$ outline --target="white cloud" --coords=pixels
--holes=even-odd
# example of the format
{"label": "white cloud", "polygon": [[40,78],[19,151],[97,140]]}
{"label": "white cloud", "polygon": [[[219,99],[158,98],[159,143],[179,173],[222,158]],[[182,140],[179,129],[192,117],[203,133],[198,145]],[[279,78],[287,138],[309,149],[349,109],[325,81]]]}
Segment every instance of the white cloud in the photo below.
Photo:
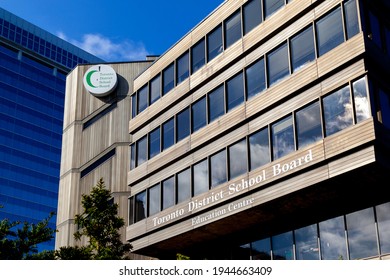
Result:
{"label": "white cloud", "polygon": [[128,61],[132,61],[145,60],[146,56],[148,53],[143,44],[134,42],[128,40],[120,42],[114,42],[110,39],[100,34],[85,34],[81,41],[70,39],[62,32],[58,32],[57,35],[59,37],[104,60],[108,62]]}

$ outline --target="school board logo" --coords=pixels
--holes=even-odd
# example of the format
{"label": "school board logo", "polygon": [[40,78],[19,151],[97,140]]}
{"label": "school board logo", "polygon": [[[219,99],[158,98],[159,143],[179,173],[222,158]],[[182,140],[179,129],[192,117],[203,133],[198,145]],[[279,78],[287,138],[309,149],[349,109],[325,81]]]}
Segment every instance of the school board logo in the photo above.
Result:
{"label": "school board logo", "polygon": [[84,87],[92,94],[98,97],[103,97],[108,95],[116,88],[117,82],[117,75],[113,68],[107,65],[96,65],[89,68],[85,74],[83,79]]}

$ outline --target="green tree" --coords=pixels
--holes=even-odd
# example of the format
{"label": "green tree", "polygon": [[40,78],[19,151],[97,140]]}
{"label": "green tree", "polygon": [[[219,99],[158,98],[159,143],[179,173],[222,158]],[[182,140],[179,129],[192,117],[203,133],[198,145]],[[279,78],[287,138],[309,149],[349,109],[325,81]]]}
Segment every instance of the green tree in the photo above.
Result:
{"label": "green tree", "polygon": [[29,259],[33,255],[38,253],[38,244],[51,240],[54,236],[56,230],[49,227],[48,224],[50,220],[54,215],[54,213],[50,213],[48,217],[36,224],[27,222],[13,221],[12,222],[7,219],[0,220],[0,259],[7,260],[14,260]]}
{"label": "green tree", "polygon": [[88,244],[84,250],[89,251],[92,253],[91,259],[111,259],[109,260],[125,259],[132,246],[128,243],[122,243],[119,229],[125,225],[124,219],[118,216],[118,204],[113,202],[110,191],[106,187],[102,177],[98,182],[96,186],[94,186],[89,194],[83,194],[81,203],[84,210],[82,213],[75,216],[75,223],[79,229],[74,235],[75,239],[79,240],[84,236],[88,238]]}

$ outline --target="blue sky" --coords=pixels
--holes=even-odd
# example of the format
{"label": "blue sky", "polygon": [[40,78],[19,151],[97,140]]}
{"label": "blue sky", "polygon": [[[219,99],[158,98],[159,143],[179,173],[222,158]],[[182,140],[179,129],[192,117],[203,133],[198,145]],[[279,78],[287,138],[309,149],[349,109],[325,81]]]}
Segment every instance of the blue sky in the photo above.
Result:
{"label": "blue sky", "polygon": [[159,55],[163,53],[179,40],[196,25],[221,4],[224,0],[112,0],[105,1],[99,0],[0,0],[0,7],[66,40],[107,61],[113,62],[120,61],[144,60],[146,55]]}

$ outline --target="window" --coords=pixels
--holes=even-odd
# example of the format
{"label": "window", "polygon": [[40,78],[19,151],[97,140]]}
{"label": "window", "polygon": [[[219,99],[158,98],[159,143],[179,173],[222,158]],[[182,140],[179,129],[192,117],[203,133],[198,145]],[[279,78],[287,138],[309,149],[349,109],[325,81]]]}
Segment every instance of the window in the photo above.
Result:
{"label": "window", "polygon": [[247,172],[247,149],[246,138],[228,148],[229,152],[229,179],[231,179],[243,174]]}
{"label": "window", "polygon": [[133,170],[136,166],[136,153],[135,144],[133,143],[132,145],[131,143],[130,150],[131,155],[130,160],[130,170]]}
{"label": "window", "polygon": [[265,18],[269,17],[271,15],[279,9],[284,6],[285,3],[283,2],[286,0],[263,0],[264,4],[264,8]]}
{"label": "window", "polygon": [[175,201],[174,184],[174,178],[172,175],[172,177],[162,182],[163,200],[162,208],[163,210],[170,207],[174,205]]}
{"label": "window", "polygon": [[206,98],[204,97],[193,104],[191,108],[192,112],[191,118],[192,122],[192,132],[195,132],[201,128],[206,125]]}
{"label": "window", "polygon": [[240,73],[228,81],[227,82],[226,89],[227,107],[227,111],[229,111],[244,102],[244,94],[243,77],[242,73]]}
{"label": "window", "polygon": [[193,179],[194,196],[195,196],[208,191],[209,190],[208,167],[208,163],[207,159],[198,163],[193,166],[193,175],[192,179]]}
{"label": "window", "polygon": [[290,230],[289,232],[283,233],[272,237],[273,259],[276,260],[292,260],[294,259],[293,250],[293,234]]}
{"label": "window", "polygon": [[295,230],[296,257],[297,260],[319,260],[319,248],[318,241],[317,224],[314,224]]}
{"label": "window", "polygon": [[151,80],[150,85],[150,105],[152,104],[160,98],[161,86],[161,82],[160,75],[157,76]]}
{"label": "window", "polygon": [[265,128],[249,136],[250,162],[250,170],[253,170],[265,164],[270,162],[270,151],[269,147],[268,128]]}
{"label": "window", "polygon": [[139,90],[138,93],[138,113],[139,113],[146,109],[148,105],[148,88],[149,87],[145,86]]}
{"label": "window", "polygon": [[350,257],[351,260],[358,259],[378,255],[377,244],[377,239],[376,235],[374,215],[373,208],[368,208],[363,210],[362,210],[346,215],[346,221],[348,233],[348,241]]}
{"label": "window", "polygon": [[209,123],[210,123],[219,117],[223,115],[224,115],[225,111],[224,106],[225,106],[224,97],[224,88],[222,85],[208,94],[208,109]]}
{"label": "window", "polygon": [[349,86],[347,86],[323,98],[323,104],[325,127],[325,133],[327,137],[353,124],[352,113],[352,109],[349,88]]}
{"label": "window", "polygon": [[356,1],[354,0],[349,0],[344,3],[344,7],[345,17],[346,27],[347,39],[348,39],[359,33],[360,29],[359,26],[357,10]]}
{"label": "window", "polygon": [[315,58],[314,40],[313,35],[313,30],[312,25],[293,37],[290,42],[291,54],[292,65],[293,71],[300,69],[304,65],[309,62],[313,61]]}
{"label": "window", "polygon": [[226,49],[241,38],[241,16],[240,11],[238,11],[235,13],[226,20],[224,24],[225,36],[225,49]]}
{"label": "window", "polygon": [[316,24],[317,41],[318,51],[318,55],[321,56],[339,45],[344,42],[344,38],[342,21],[340,8],[337,8],[329,14],[323,18],[319,20]]}
{"label": "window", "polygon": [[244,30],[244,35],[245,35],[254,28],[259,25],[262,21],[262,9],[261,0],[250,0],[243,6],[243,10]]}
{"label": "window", "polygon": [[219,26],[207,35],[207,61],[211,61],[213,59],[223,51],[222,38],[222,27],[220,24]]}
{"label": "window", "polygon": [[315,143],[323,138],[322,133],[321,121],[320,110],[320,106],[318,101],[296,112],[296,117],[295,115],[296,123],[297,138],[298,150],[312,143]]}
{"label": "window", "polygon": [[176,83],[179,84],[185,80],[189,75],[189,53],[187,52],[181,56],[177,61],[177,76]]}
{"label": "window", "polygon": [[145,136],[136,142],[137,148],[137,161],[136,165],[138,166],[145,162],[146,162],[147,158],[147,137]]}
{"label": "window", "polygon": [[378,226],[378,229],[380,245],[381,254],[385,254],[390,253],[390,203],[387,203],[376,206],[376,210]]}
{"label": "window", "polygon": [[321,245],[321,260],[348,260],[347,252],[346,239],[344,221],[344,216],[340,216],[319,223],[319,230]]}
{"label": "window", "polygon": [[151,216],[157,213],[161,210],[161,200],[160,193],[161,195],[160,188],[160,183],[149,188],[149,216]]}
{"label": "window", "polygon": [[165,69],[163,71],[163,95],[164,95],[170,91],[174,86],[174,65],[173,63]]}
{"label": "window", "polygon": [[266,87],[265,76],[265,70],[264,59],[260,59],[252,65],[248,67],[245,71],[245,80],[246,84],[247,100],[263,91]]}
{"label": "window", "polygon": [[188,168],[183,171],[177,174],[177,203],[180,203],[190,198],[191,198],[191,170],[192,169]]}
{"label": "window", "polygon": [[292,117],[291,115],[287,117],[272,125],[273,160],[275,160],[284,156],[294,151],[294,133]]}
{"label": "window", "polygon": [[149,137],[149,159],[153,158],[155,156],[160,153],[160,129],[159,127],[150,132]]}
{"label": "window", "polygon": [[267,55],[267,66],[268,82],[269,86],[270,86],[275,83],[282,79],[290,73],[289,70],[289,65],[287,45],[286,43],[274,50]]}
{"label": "window", "polygon": [[194,73],[199,69],[205,64],[205,43],[204,39],[202,39],[195,45],[191,48],[191,73]]}
{"label": "window", "polygon": [[190,112],[189,107],[177,114],[177,118],[176,120],[177,124],[176,125],[177,129],[176,134],[176,140],[177,142],[183,139],[189,135],[190,133]]}
{"label": "window", "polygon": [[223,150],[214,155],[210,157],[210,165],[211,183],[211,187],[214,187],[227,181],[226,160],[226,151],[224,148]]}
{"label": "window", "polygon": [[137,114],[137,105],[136,94],[133,94],[131,97],[132,118],[135,118]]}
{"label": "window", "polygon": [[147,216],[147,212],[146,195],[146,191],[143,191],[135,196],[135,221],[133,222],[137,222],[142,220],[146,218]]}
{"label": "window", "polygon": [[368,99],[368,95],[366,85],[366,81],[365,77],[364,77],[352,83],[353,89],[353,94],[356,117],[357,124],[358,123],[370,117],[370,108]]}
{"label": "window", "polygon": [[270,238],[266,238],[251,243],[252,249],[252,259],[255,260],[271,260],[271,240]]}
{"label": "window", "polygon": [[163,137],[162,142],[162,150],[164,150],[168,148],[174,144],[174,119],[172,118],[166,122],[162,125],[162,133]]}

